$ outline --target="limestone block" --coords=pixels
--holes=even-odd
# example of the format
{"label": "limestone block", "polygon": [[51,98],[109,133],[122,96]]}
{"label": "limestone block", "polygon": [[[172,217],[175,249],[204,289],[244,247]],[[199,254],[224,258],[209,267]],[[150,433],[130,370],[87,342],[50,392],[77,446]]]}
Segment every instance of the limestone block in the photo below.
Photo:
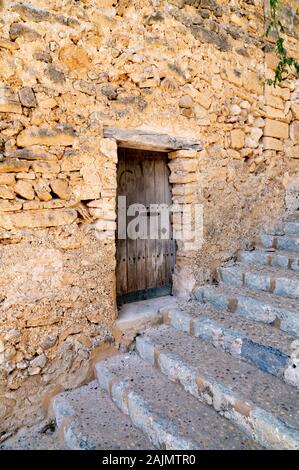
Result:
{"label": "limestone block", "polygon": [[86,203],[89,208],[99,208],[103,211],[107,209],[107,210],[114,209],[115,206],[113,200],[99,199],[98,200],[94,200]]}
{"label": "limestone block", "polygon": [[210,108],[212,101],[212,100],[209,94],[201,92],[199,92],[195,97],[196,102],[198,102],[201,106],[207,110]]}
{"label": "limestone block", "polygon": [[198,188],[197,185],[193,184],[187,184],[189,185],[184,184],[180,185],[181,184],[175,184],[172,188],[172,194],[173,196],[182,195],[187,195],[194,194],[196,193]]}
{"label": "limestone block", "polygon": [[266,98],[271,95],[277,97],[279,97],[284,100],[289,100],[290,98],[290,90],[287,88],[283,88],[279,86],[274,87],[270,85],[265,85],[265,94]]}
{"label": "limestone block", "polygon": [[230,82],[233,83],[233,84],[241,87],[243,83],[242,75],[240,71],[232,68],[231,67],[229,64],[226,69],[224,74],[221,74],[221,77]]}
{"label": "limestone block", "polygon": [[19,98],[21,103],[24,107],[33,108],[37,106],[37,104],[34,92],[33,92],[32,88],[28,87],[24,87],[19,90]]}
{"label": "limestone block", "polygon": [[298,159],[299,159],[299,145],[295,145],[297,146],[292,147],[289,152],[291,158]]}
{"label": "limestone block", "polygon": [[291,108],[292,114],[294,119],[299,119],[299,103],[291,103]]}
{"label": "limestone block", "polygon": [[241,107],[236,104],[232,104],[229,108],[229,112],[231,116],[237,116],[241,114],[242,112],[242,111]]}
{"label": "limestone block", "polygon": [[60,172],[60,166],[58,163],[52,162],[41,162],[37,161],[33,163],[32,164],[32,168],[35,173],[44,173],[42,174],[48,173],[52,173],[56,174]]}
{"label": "limestone block", "polygon": [[0,173],[0,185],[4,185],[11,186],[15,184],[15,175],[10,173]]}
{"label": "limestone block", "polygon": [[14,228],[24,228],[28,227],[33,228],[43,228],[59,226],[72,224],[76,220],[77,216],[77,211],[73,209],[55,209],[51,210],[36,210],[26,211],[18,213],[6,213],[0,215],[0,227],[10,231]]}
{"label": "limestone block", "polygon": [[35,180],[36,178],[36,176],[34,172],[32,171],[27,172],[29,173],[21,172],[16,174],[16,178],[19,179],[31,180]]}
{"label": "limestone block", "polygon": [[76,139],[75,132],[71,126],[59,125],[52,129],[46,128],[31,127],[24,130],[18,135],[17,140],[17,145],[21,147],[25,147],[34,145],[57,146],[70,146],[74,144]]}
{"label": "limestone block", "polygon": [[116,223],[115,221],[107,220],[98,220],[96,223],[96,230],[101,231],[115,231],[116,229]]}
{"label": "limestone block", "polygon": [[160,83],[160,80],[156,78],[150,78],[152,79],[147,79],[140,81],[138,85],[140,89],[141,88],[154,88],[159,87]]}
{"label": "limestone block", "polygon": [[23,210],[38,210],[43,208],[43,203],[37,200],[34,200],[30,201],[24,201],[23,206]]}
{"label": "limestone block", "polygon": [[280,139],[287,139],[289,134],[289,127],[287,123],[285,123],[267,118],[265,119],[264,136],[268,137],[272,137]]}
{"label": "limestone block", "polygon": [[251,130],[251,133],[246,137],[245,142],[246,147],[253,148],[257,148],[259,144],[260,138],[261,138],[263,134],[263,130],[262,129],[257,127],[253,127]]}
{"label": "limestone block", "polygon": [[274,96],[268,93],[268,94],[265,95],[265,104],[274,108],[278,109],[283,110],[285,104],[281,97],[277,96]]}
{"label": "limestone block", "polygon": [[25,199],[29,200],[33,200],[35,196],[35,193],[31,183],[29,181],[19,180],[14,187],[14,191],[19,195]]}
{"label": "limestone block", "polygon": [[65,80],[65,76],[64,73],[53,65],[52,64],[48,64],[44,72],[45,76],[52,82],[58,85],[64,85]]}
{"label": "limestone block", "polygon": [[13,4],[13,10],[15,11],[21,16],[22,20],[27,20],[35,22],[49,21],[53,18],[51,18],[51,14],[48,10],[40,8],[35,7],[29,4],[21,3],[17,2]]}
{"label": "limestone block", "polygon": [[33,160],[56,161],[57,157],[54,155],[48,152],[46,153],[44,149],[40,147],[34,147],[32,148],[23,148],[14,150],[10,152],[7,152],[6,155],[9,158],[14,158],[28,160]]}
{"label": "limestone block", "polygon": [[173,195],[172,198],[173,203],[178,204],[190,204],[194,202],[194,194],[191,194],[187,195]]}
{"label": "limestone block", "polygon": [[13,91],[10,87],[0,86],[0,113],[9,113],[22,114],[22,107],[19,100],[18,96]]}
{"label": "limestone block", "polygon": [[264,137],[263,140],[263,144],[264,150],[272,150],[281,151],[283,150],[283,146],[282,142],[278,139],[277,139],[270,137]]}
{"label": "limestone block", "polygon": [[33,54],[34,59],[38,61],[48,63],[52,63],[52,59],[51,54],[45,51],[38,51]]}
{"label": "limestone block", "polygon": [[56,179],[51,181],[50,185],[54,193],[61,199],[65,200],[69,200],[71,197],[71,191],[69,186],[68,181],[60,179]]}
{"label": "limestone block", "polygon": [[290,128],[290,137],[293,143],[295,144],[299,144],[299,120],[291,123]]}
{"label": "limestone block", "polygon": [[0,199],[13,199],[15,198],[15,194],[12,188],[7,186],[0,186]]}
{"label": "limestone block", "polygon": [[184,95],[180,97],[179,102],[179,107],[182,108],[189,109],[193,107],[194,103],[192,97],[188,95]]}
{"label": "limestone block", "polygon": [[265,62],[268,68],[274,71],[275,71],[277,64],[277,55],[273,52],[269,53],[266,53],[265,56]]}
{"label": "limestone block", "polygon": [[264,89],[262,80],[260,80],[258,76],[255,72],[248,71],[244,73],[244,88],[249,91],[255,93],[259,95],[263,94]]}
{"label": "limestone block", "polygon": [[84,48],[75,45],[66,46],[61,48],[59,54],[59,59],[68,69],[72,71],[76,70],[80,70],[89,68],[91,64],[91,60],[88,54]]}
{"label": "limestone block", "polygon": [[34,187],[35,191],[39,199],[46,202],[51,200],[52,199],[52,195],[50,194],[51,190],[50,186],[47,183],[47,182],[41,179],[34,185]]}
{"label": "limestone block", "polygon": [[198,174],[194,173],[173,172],[172,172],[169,179],[170,183],[175,184],[184,184],[196,182],[198,179],[197,175]]}
{"label": "limestone block", "polygon": [[61,161],[61,171],[64,172],[70,172],[79,171],[81,167],[81,162],[79,157],[75,156],[65,156]]}
{"label": "limestone block", "polygon": [[20,201],[16,201],[0,200],[0,212],[9,212],[18,211],[22,209],[22,202]]}
{"label": "limestone block", "polygon": [[95,218],[98,219],[102,219],[106,221],[115,221],[116,219],[116,212],[112,210],[111,211],[105,210],[103,210],[99,208],[90,208],[89,211],[90,215]]}
{"label": "limestone block", "polygon": [[87,82],[83,80],[76,80],[73,85],[75,90],[80,91],[78,92],[84,93],[91,96],[96,94],[96,90],[94,85],[91,83]]}
{"label": "limestone block", "polygon": [[5,38],[1,37],[0,38],[0,50],[1,48],[6,49],[11,51],[15,51],[21,48],[20,47],[17,43],[16,43]]}
{"label": "limestone block", "polygon": [[192,159],[197,157],[197,151],[195,150],[178,150],[174,152],[170,152],[168,155],[169,159],[181,158],[188,158]]}
{"label": "limestone block", "polygon": [[100,145],[100,152],[111,161],[114,163],[117,163],[117,158],[118,160],[117,153],[117,144],[115,139],[113,139],[105,138],[101,140]]}
{"label": "limestone block", "polygon": [[234,149],[240,149],[244,147],[245,143],[245,134],[243,130],[239,129],[233,129],[231,132],[230,137],[231,135],[231,147]]}
{"label": "limestone block", "polygon": [[116,100],[118,96],[117,87],[113,85],[109,84],[97,88],[98,93],[100,93],[105,96],[110,100]]}
{"label": "limestone block", "polygon": [[287,117],[285,112],[282,110],[270,107],[271,106],[265,106],[264,110],[268,118],[282,121],[283,122],[289,122],[289,118]]}
{"label": "limestone block", "polygon": [[40,39],[41,39],[41,35],[36,31],[30,28],[23,23],[12,23],[10,26],[9,32],[10,38],[14,42],[17,38],[21,37],[27,40],[28,41],[36,41]]}
{"label": "limestone block", "polygon": [[198,168],[198,161],[195,159],[177,159],[179,158],[172,160],[168,165],[171,170],[172,171],[177,172],[175,171],[191,172],[195,172]]}
{"label": "limestone block", "polygon": [[0,162],[0,175],[1,173],[24,172],[28,172],[31,164],[25,161],[21,161],[17,159],[6,159],[2,162]]}

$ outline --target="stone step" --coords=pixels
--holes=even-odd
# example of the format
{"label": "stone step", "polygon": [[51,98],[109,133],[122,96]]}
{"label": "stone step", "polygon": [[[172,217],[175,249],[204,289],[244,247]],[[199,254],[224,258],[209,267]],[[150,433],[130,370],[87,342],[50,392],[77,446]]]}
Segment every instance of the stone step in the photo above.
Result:
{"label": "stone step", "polygon": [[262,370],[278,377],[282,380],[296,387],[299,387],[299,367],[294,366],[294,360],[290,357],[293,351],[291,345],[294,341],[294,337],[270,326],[260,324],[256,322],[232,315],[227,312],[220,312],[207,307],[203,304],[197,303],[190,308],[192,313],[180,308],[164,308],[161,312],[163,315],[164,323],[169,325],[192,336],[203,339],[213,344],[216,348],[221,349],[254,365]]}
{"label": "stone step", "polygon": [[275,267],[288,269],[299,272],[299,252],[275,251],[269,251],[256,249],[252,251],[241,251],[238,256],[239,261],[244,264],[263,265]]}
{"label": "stone step", "polygon": [[53,410],[57,425],[66,448],[73,450],[119,450],[152,449],[154,448],[142,432],[133,425],[129,417],[120,412],[108,396],[99,386],[96,380],[89,384],[74,390],[68,391],[56,396],[53,401]]}
{"label": "stone step", "polygon": [[285,223],[284,225],[284,229],[285,233],[290,235],[297,234],[295,235],[299,236],[299,219],[295,220],[291,220]]}
{"label": "stone step", "polygon": [[55,422],[50,420],[46,420],[37,424],[37,425],[20,429],[16,434],[6,439],[0,446],[0,450],[68,450],[60,441],[56,428]]}
{"label": "stone step", "polygon": [[130,416],[133,423],[147,435],[156,448],[172,450],[219,449],[256,449],[260,447],[234,424],[221,417],[210,407],[203,403],[199,403],[197,399],[188,393],[178,384],[171,383],[163,374],[144,361],[135,353],[119,356],[115,356],[104,361],[97,363],[96,368],[98,380],[101,387],[109,393],[112,399],[125,414]]}
{"label": "stone step", "polygon": [[294,299],[299,299],[299,274],[290,270],[285,270],[277,268],[260,266],[256,265],[249,266],[245,264],[237,263],[231,266],[228,265],[220,267],[218,271],[220,280],[227,284],[239,287],[245,287],[252,290],[269,292],[279,296]]}
{"label": "stone step", "polygon": [[296,221],[298,220],[299,222],[299,209],[294,212],[288,215],[286,221]]}
{"label": "stone step", "polygon": [[166,325],[158,327],[136,338],[136,346],[140,356],[150,364],[157,367],[172,381],[181,384],[183,388],[200,401],[209,405],[232,422],[236,424],[264,447],[274,449],[299,449],[299,409],[298,393],[295,388],[283,383],[277,378],[260,370],[253,366],[225,352],[218,350],[207,342],[197,338],[193,338],[186,334]]}
{"label": "stone step", "polygon": [[299,252],[299,236],[293,235],[277,235],[261,234],[256,240],[256,246],[268,249],[271,248],[279,250],[284,250],[292,252]]}
{"label": "stone step", "polygon": [[299,335],[299,317],[298,302],[290,299],[285,299],[266,292],[257,292],[249,289],[231,286],[221,283],[217,286],[207,285],[195,289],[194,295],[196,299],[202,301],[216,309],[223,311],[227,311],[257,322],[265,323],[298,337]]}

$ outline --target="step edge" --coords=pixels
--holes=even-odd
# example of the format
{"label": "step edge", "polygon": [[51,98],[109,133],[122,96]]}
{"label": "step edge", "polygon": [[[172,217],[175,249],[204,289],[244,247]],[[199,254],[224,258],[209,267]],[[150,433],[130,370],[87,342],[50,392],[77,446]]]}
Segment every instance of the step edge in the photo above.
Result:
{"label": "step edge", "polygon": [[79,421],[76,412],[72,406],[65,397],[59,395],[53,398],[52,407],[53,412],[56,422],[60,437],[62,438],[66,446],[71,450],[96,450],[96,444],[83,435],[79,430]]}
{"label": "step edge", "polygon": [[[179,331],[186,333],[192,337],[201,339],[208,342],[218,349],[226,352],[235,357],[239,358],[265,372],[277,377],[287,384],[295,387],[299,387],[299,375],[291,374],[293,370],[294,361],[291,356],[280,349],[252,340],[239,331],[225,327],[216,321],[203,314],[199,317],[195,317],[183,310],[171,308],[169,309],[163,309],[164,323],[173,327]],[[269,365],[261,366],[263,365],[254,359],[257,353],[256,349],[266,356],[269,356]],[[282,358],[280,366],[279,361],[278,357]],[[271,366],[271,357],[274,362]]]}
{"label": "step edge", "polygon": [[114,403],[120,410],[129,416],[133,424],[145,434],[153,445],[159,449],[174,450],[200,450],[197,443],[183,436],[176,435],[171,429],[175,430],[175,423],[171,420],[159,415],[157,412],[153,411],[147,401],[129,385],[126,381],[118,378],[115,374],[110,371],[108,366],[102,362],[98,362],[95,367],[97,379],[100,387],[107,392]]}
{"label": "step edge", "polygon": [[[261,295],[263,291],[258,292],[258,291],[245,292],[240,294],[236,293],[231,293],[224,291],[228,284],[221,283],[217,286],[208,285],[197,287],[193,293],[195,300],[211,305],[217,310],[224,310],[244,317],[257,322],[262,323],[276,327],[298,339],[299,333],[299,319],[298,312],[294,310],[285,309],[280,306],[273,305],[266,299],[255,298],[252,294],[255,292]],[[245,314],[243,311],[239,311],[239,303],[249,300],[248,298],[256,304],[259,304],[259,306],[267,317],[262,317],[255,313],[249,314],[245,309]],[[221,307],[219,304],[221,297],[222,298]],[[279,325],[276,324],[278,319],[279,321]],[[216,289],[221,289],[217,293]],[[214,295],[214,299],[210,298]],[[273,295],[267,292],[266,294]]]}
{"label": "step edge", "polygon": [[[179,354],[173,353],[162,352],[145,336],[141,336],[136,339],[136,347],[140,356],[149,363],[155,363],[163,374],[167,376],[171,381],[180,383],[187,392],[194,396],[200,401],[212,406],[215,410],[235,424],[249,436],[264,447],[278,450],[282,449],[299,450],[299,431],[289,426],[278,418],[273,414],[255,405],[249,400],[242,397],[227,387],[208,376],[202,377],[198,375],[196,369],[185,363]],[[259,423],[266,419],[267,428],[271,431],[264,435]],[[286,442],[286,444],[282,446],[282,442]]]}

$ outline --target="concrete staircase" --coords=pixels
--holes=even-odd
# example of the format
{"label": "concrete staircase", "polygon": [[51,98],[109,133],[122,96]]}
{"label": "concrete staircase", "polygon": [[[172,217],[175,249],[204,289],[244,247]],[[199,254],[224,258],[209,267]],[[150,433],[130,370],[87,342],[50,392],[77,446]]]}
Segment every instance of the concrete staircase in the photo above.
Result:
{"label": "concrete staircase", "polygon": [[288,218],[272,235],[263,235],[258,239],[255,250],[240,252],[237,262],[228,263],[220,268],[218,283],[196,288],[193,299],[184,304],[164,299],[150,327],[137,335],[132,352],[114,356],[96,364],[96,381],[86,386],[57,396],[52,405],[62,448],[75,449],[132,449],[145,448],[176,449],[299,449],[299,213]]}

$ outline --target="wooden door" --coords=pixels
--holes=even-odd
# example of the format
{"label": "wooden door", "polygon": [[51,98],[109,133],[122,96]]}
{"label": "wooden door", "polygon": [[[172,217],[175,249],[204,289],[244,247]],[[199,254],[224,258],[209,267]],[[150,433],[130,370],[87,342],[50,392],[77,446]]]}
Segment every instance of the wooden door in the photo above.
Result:
{"label": "wooden door", "polygon": [[[167,154],[163,153],[120,148],[118,152],[119,159],[118,168],[118,196],[126,196],[125,207],[127,214],[133,204],[140,204],[140,211],[126,217],[126,239],[122,238],[125,230],[120,230],[120,223],[118,219],[117,248],[117,295],[119,304],[139,300],[171,294],[172,278],[175,262],[175,244],[173,239],[170,215],[165,209],[171,205],[171,190],[169,182],[169,170],[167,164]],[[129,236],[130,223],[136,224],[136,215],[146,218],[141,220],[145,223],[142,230],[133,238]],[[122,228],[124,226],[122,214]],[[141,228],[137,223],[137,228]]]}

